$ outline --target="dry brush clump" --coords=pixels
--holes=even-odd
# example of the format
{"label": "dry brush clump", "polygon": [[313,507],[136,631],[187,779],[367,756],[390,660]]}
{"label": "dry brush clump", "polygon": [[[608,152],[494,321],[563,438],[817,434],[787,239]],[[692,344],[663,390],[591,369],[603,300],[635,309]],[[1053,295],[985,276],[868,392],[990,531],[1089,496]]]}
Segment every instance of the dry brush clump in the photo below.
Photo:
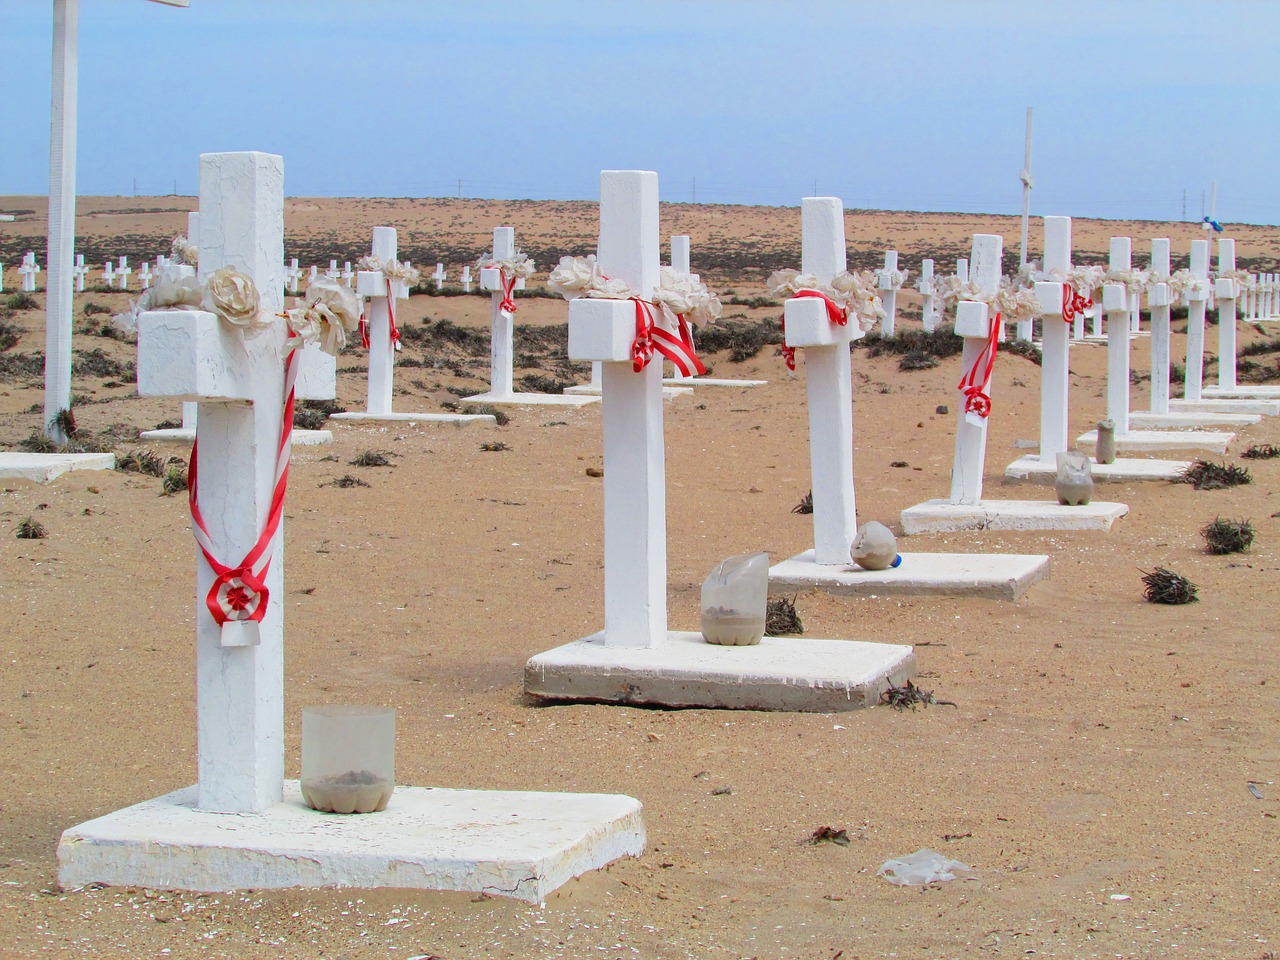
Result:
{"label": "dry brush clump", "polygon": [[803,633],[803,625],[795,606],[794,598],[778,597],[767,600],[765,630],[766,634],[770,636],[782,636],[799,634]]}
{"label": "dry brush clump", "polygon": [[1207,550],[1212,554],[1221,555],[1243,552],[1249,549],[1254,539],[1255,532],[1249,520],[1225,520],[1221,518],[1216,518],[1201,529],[1201,535],[1205,541]]}
{"label": "dry brush clump", "polygon": [[1145,598],[1148,602],[1175,605],[1190,603],[1198,601],[1197,586],[1187,578],[1162,567],[1159,567],[1143,576]]}
{"label": "dry brush clump", "polygon": [[1280,456],[1280,446],[1266,443],[1262,444],[1252,444],[1244,451],[1240,454],[1241,458],[1262,460],[1265,459],[1273,459]]}
{"label": "dry brush clump", "polygon": [[1252,483],[1252,477],[1247,469],[1233,464],[1221,464],[1197,459],[1172,482],[1191,484],[1197,490],[1205,490],[1222,489]]}

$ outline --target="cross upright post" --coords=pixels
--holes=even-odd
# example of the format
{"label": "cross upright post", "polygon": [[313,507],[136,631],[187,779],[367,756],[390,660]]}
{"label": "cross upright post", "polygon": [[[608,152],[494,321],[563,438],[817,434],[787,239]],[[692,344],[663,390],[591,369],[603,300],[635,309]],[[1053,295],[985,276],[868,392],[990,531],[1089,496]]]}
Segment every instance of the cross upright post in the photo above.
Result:
{"label": "cross upright post", "polygon": [[[630,301],[578,298],[569,303],[569,354],[572,359],[600,361],[603,397],[605,618],[604,643],[608,646],[649,648],[667,634],[666,588],[667,584],[665,465],[660,357],[655,356],[638,374],[632,367],[632,344],[635,336],[637,304]],[[624,282],[638,298],[648,299],[659,280],[658,175],[648,171],[602,171],[600,178],[600,226],[597,260],[605,276]]]}
{"label": "cross upright post", "polygon": [[[504,300],[503,281],[498,268],[484,268],[480,274],[480,288],[491,292],[491,378],[490,393],[500,396],[509,396],[513,394],[513,334],[514,316],[501,308]],[[513,258],[516,252],[514,228],[509,226],[494,227],[492,257],[498,260]],[[513,290],[525,289],[525,279],[515,277]]]}
{"label": "cross upright post", "polygon": [[1040,436],[1039,456],[1042,461],[1056,462],[1056,454],[1068,451],[1069,346],[1071,327],[1064,314],[1064,291],[1071,268],[1071,217],[1050,216],[1044,218],[1044,256],[1043,267],[1046,275],[1060,279],[1036,282],[1035,287],[1043,319],[1042,337]]}
{"label": "cross upright post", "polygon": [[1219,239],[1218,276],[1215,282],[1215,291],[1218,319],[1218,385],[1220,389],[1233,390],[1237,387],[1237,301],[1240,287],[1235,277],[1236,263],[1234,238]]}
{"label": "cross upright post", "polygon": [[[369,414],[382,415],[391,413],[394,369],[394,345],[391,339],[391,299],[407,299],[409,292],[407,284],[390,280],[380,271],[361,271],[356,274],[357,294],[368,299],[367,316],[369,346],[367,410]],[[371,254],[382,261],[395,260],[398,248],[397,231],[391,227],[379,226],[373,228]]]}
{"label": "cross upright post", "polygon": [[115,287],[116,276],[114,263],[110,260],[104,262],[102,281],[104,286],[111,287]]}
{"label": "cross upright post", "polygon": [[89,269],[85,264],[83,254],[77,254],[75,258],[75,265],[73,269],[73,273],[75,280],[75,290],[78,292],[83,292],[85,288],[85,280]]}
{"label": "cross upright post", "polygon": [[443,263],[438,262],[435,270],[431,277],[434,283],[435,289],[438,293],[441,289],[446,278],[446,274]]}
{"label": "cross upright post", "polygon": [[[982,499],[988,425],[986,417],[966,412],[965,394],[961,391],[957,420],[957,429],[950,498],[952,504],[977,505]],[[988,302],[962,300],[957,303],[955,333],[963,338],[962,370],[973,370],[986,349],[993,325],[999,326]],[[969,272],[972,282],[982,296],[993,296],[999,291],[1003,239],[998,235],[975,234],[973,238]]]}
{"label": "cross upright post", "polygon": [[919,288],[922,298],[922,324],[925,332],[931,332],[936,328],[937,322],[935,311],[935,305],[936,293],[934,281],[934,262],[931,258],[922,260]]}
{"label": "cross upright post", "polygon": [[[142,396],[173,396],[200,402],[197,430],[200,508],[211,539],[227,562],[235,563],[249,552],[266,525],[275,487],[284,406],[285,324],[277,322],[250,338],[208,312],[154,311],[139,317],[138,390]],[[284,769],[283,714],[283,523],[272,540],[273,560],[264,580],[271,603],[256,631],[235,620],[219,626],[205,601],[217,577],[200,550],[196,549],[196,622],[198,773],[198,806],[203,810],[227,813],[258,813],[281,800]],[[248,151],[200,156],[200,198],[202,217],[199,248],[199,276],[203,280],[219,267],[230,266],[250,277],[258,289],[262,313],[277,315],[283,307],[283,158]]]}
{"label": "cross upright post", "polygon": [[289,294],[296,296],[299,291],[299,281],[303,272],[299,268],[297,258],[291,258],[290,262],[285,272]]}
{"label": "cross upright post", "polygon": [[128,279],[133,271],[128,265],[128,256],[120,256],[116,275],[118,282],[118,289],[123,290],[128,290]]}
{"label": "cross upright post", "polygon": [[898,277],[898,252],[894,250],[885,251],[883,267],[878,273],[877,284],[885,315],[881,323],[882,336],[889,337],[894,336],[896,313],[896,299],[900,281]]}
{"label": "cross upright post", "polygon": [[[1157,282],[1149,286],[1148,295],[1151,317],[1151,412],[1158,414],[1169,414],[1170,384],[1170,290],[1168,282]],[[1151,241],[1151,271],[1154,276],[1167,278],[1170,274],[1170,241],[1166,238],[1158,238]]]}
{"label": "cross upright post", "polygon": [[1187,294],[1189,302],[1184,373],[1184,397],[1188,400],[1198,401],[1202,399],[1203,379],[1203,360],[1209,253],[1209,240],[1191,240],[1190,269],[1193,283]]}
{"label": "cross upright post", "polygon": [[[1107,415],[1115,423],[1115,435],[1120,438],[1129,432],[1130,396],[1130,293],[1124,283],[1109,282],[1104,284],[1102,302],[1107,318],[1108,359],[1107,396]],[[1131,240],[1126,237],[1113,237],[1110,241],[1110,270],[1117,273],[1128,272],[1131,267]]]}

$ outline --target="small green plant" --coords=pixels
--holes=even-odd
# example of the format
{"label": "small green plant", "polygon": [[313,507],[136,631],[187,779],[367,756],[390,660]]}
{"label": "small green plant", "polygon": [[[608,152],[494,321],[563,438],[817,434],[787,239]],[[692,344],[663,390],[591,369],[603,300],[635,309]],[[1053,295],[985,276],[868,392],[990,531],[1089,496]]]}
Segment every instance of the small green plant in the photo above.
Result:
{"label": "small green plant", "polygon": [[75,417],[73,411],[69,408],[58,411],[51,422],[59,431],[69,439],[73,439],[77,436],[78,430]]}
{"label": "small green plant", "polygon": [[1205,490],[1222,489],[1252,483],[1252,477],[1247,469],[1233,464],[1220,464],[1197,459],[1173,482],[1192,484],[1196,490]]}
{"label": "small green plant", "polygon": [[169,461],[167,457],[163,457],[150,450],[143,449],[130,451],[116,458],[116,469],[121,472],[130,473],[138,473],[159,478],[164,477],[166,467]]}
{"label": "small green plant", "polygon": [[39,308],[39,301],[29,292],[22,291],[11,294],[7,300],[7,307],[12,310],[31,310]]}
{"label": "small green plant", "polygon": [[45,527],[33,518],[29,516],[18,524],[16,531],[16,538],[32,540],[37,539],[43,539],[47,537],[47,531]]}
{"label": "small green plant", "polygon": [[902,357],[899,362],[898,369],[904,372],[910,372],[933,368],[939,365],[938,359],[922,350],[913,350]]}
{"label": "small green plant", "polygon": [[1198,601],[1197,586],[1187,578],[1164,568],[1158,567],[1142,577],[1145,598],[1148,602],[1174,605],[1191,603]]}
{"label": "small green plant", "polygon": [[165,469],[162,481],[162,494],[168,496],[188,490],[188,476],[186,466],[179,464],[171,464]]}
{"label": "small green plant", "polygon": [[7,351],[17,344],[22,331],[18,326],[0,320],[0,352]]}
{"label": "small green plant", "polygon": [[1255,532],[1249,520],[1232,521],[1216,518],[1200,530],[1209,553],[1217,555],[1223,555],[1247,551],[1254,540]]}
{"label": "small green plant", "polygon": [[110,308],[89,300],[83,307],[83,314],[87,317],[99,314],[108,314],[112,313]]}
{"label": "small green plant", "polygon": [[765,631],[768,636],[779,636],[799,634],[803,633],[803,625],[795,606],[795,598],[777,597],[767,600]]}
{"label": "small green plant", "polygon": [[1280,457],[1280,446],[1265,443],[1263,444],[1252,444],[1244,451],[1239,455],[1245,459],[1255,459],[1260,460]]}
{"label": "small green plant", "polygon": [[324,427],[328,419],[326,414],[322,411],[303,408],[295,408],[293,420],[293,428],[303,430],[319,430]]}
{"label": "small green plant", "polygon": [[39,453],[52,453],[58,451],[58,445],[51,437],[34,430],[28,437],[18,442],[17,447],[24,452]]}

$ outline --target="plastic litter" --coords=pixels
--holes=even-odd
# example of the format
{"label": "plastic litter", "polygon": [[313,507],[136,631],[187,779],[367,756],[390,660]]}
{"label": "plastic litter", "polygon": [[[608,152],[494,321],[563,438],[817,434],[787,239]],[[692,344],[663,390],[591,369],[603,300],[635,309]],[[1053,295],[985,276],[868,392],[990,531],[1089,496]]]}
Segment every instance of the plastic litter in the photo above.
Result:
{"label": "plastic litter", "polygon": [[914,853],[886,861],[876,873],[895,885],[922,885],[959,879],[977,879],[977,874],[969,866],[946,857],[927,848],[922,848]]}

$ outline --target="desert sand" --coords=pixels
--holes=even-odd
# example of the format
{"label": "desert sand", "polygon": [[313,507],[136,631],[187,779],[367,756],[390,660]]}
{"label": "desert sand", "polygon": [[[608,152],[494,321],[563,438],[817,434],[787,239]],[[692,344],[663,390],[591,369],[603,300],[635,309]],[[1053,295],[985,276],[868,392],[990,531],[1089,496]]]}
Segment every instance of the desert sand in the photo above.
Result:
{"label": "desert sand", "polygon": [[[118,472],[70,473],[47,485],[8,480],[0,486],[0,720],[9,732],[0,744],[0,957],[466,958],[479,957],[807,958],[1132,957],[1264,958],[1280,950],[1280,647],[1276,625],[1280,537],[1280,460],[1240,459],[1250,444],[1280,444],[1276,417],[1243,429],[1222,461],[1249,467],[1253,483],[1217,491],[1164,483],[1100,486],[1098,498],[1126,501],[1131,511],[1110,533],[970,533],[909,537],[909,550],[1050,553],[1053,573],[1018,602],[797,595],[805,636],[915,643],[921,686],[956,705],[812,715],[528,703],[520,687],[527,657],[600,628],[602,497],[600,409],[513,409],[502,427],[332,425],[334,446],[295,448],[287,508],[287,774],[297,777],[302,706],[323,702],[386,704],[398,709],[398,781],[422,786],[622,792],[644,802],[648,852],[566,885],[539,908],[500,899],[409,891],[299,890],[206,895],[117,888],[58,890],[54,849],[64,828],[194,782],[193,548],[184,496],[162,496],[159,478]],[[811,518],[791,511],[809,489],[804,367],[789,377],[774,345],[739,363],[711,353],[714,374],[768,379],[756,390],[704,388],[666,404],[670,625],[698,630],[698,586],[719,559],[757,549],[785,559],[812,544]],[[536,259],[594,248],[594,204],[289,199],[286,214],[289,250],[306,264],[360,253],[375,223],[401,227],[401,255],[456,272],[506,222]],[[900,509],[948,492],[960,358],[911,373],[861,347],[854,352],[858,518],[897,526]],[[664,205],[663,232],[693,235],[693,265],[725,296],[758,297],[768,271],[798,264],[799,209]],[[411,340],[398,360],[396,408],[431,411],[487,384],[487,299],[418,295],[399,314],[407,330],[445,319],[478,336]],[[100,333],[126,295],[89,291],[75,298],[76,351],[100,350],[107,361],[74,381],[80,430],[112,437],[119,452],[141,449],[134,432],[178,416],[177,404],[137,398],[127,367],[135,346]],[[848,215],[851,262],[870,267],[893,245],[911,271],[929,254],[946,270],[973,232],[1001,232],[1016,256],[1016,218],[871,212]],[[1004,484],[1003,469],[1038,432],[1039,368],[1025,357],[1003,352],[996,363],[985,487],[989,498],[1049,497],[1048,488]],[[81,198],[78,232],[92,260],[163,253],[192,198]],[[41,377],[16,357],[43,351],[44,294],[5,320],[20,336],[0,357],[0,449],[15,446],[40,425]],[[1152,236],[1170,236],[1181,259],[1199,226],[1076,221],[1076,261],[1102,260],[1109,235],[1131,235],[1141,264]],[[927,846],[972,866],[978,879],[904,889],[875,876],[881,863]],[[1105,347],[1072,347],[1072,429],[1081,433],[1105,413]],[[43,249],[43,200],[0,197],[0,210],[30,210],[1,237],[9,291],[20,252]],[[1199,602],[1171,607],[1143,601],[1141,574],[1161,565],[1197,583]],[[1258,537],[1245,554],[1208,555],[1199,530],[1216,517],[1252,520]],[[1277,227],[1234,228],[1241,264],[1276,270]],[[365,357],[354,348],[339,359],[339,404],[363,409]],[[562,300],[522,299],[516,323],[555,327],[567,318]],[[1279,329],[1240,325],[1240,347],[1269,341],[1250,377],[1274,371]],[[1134,410],[1147,407],[1148,338],[1134,341]],[[586,377],[542,352],[515,374]],[[725,316],[776,319],[781,308],[726,305]],[[45,540],[15,539],[15,527],[30,516],[48,529]],[[849,844],[806,842],[823,826],[847,831]],[[392,454],[389,467],[350,466],[367,449]],[[918,329],[913,291],[898,329]],[[347,474],[369,486],[334,487]]]}

